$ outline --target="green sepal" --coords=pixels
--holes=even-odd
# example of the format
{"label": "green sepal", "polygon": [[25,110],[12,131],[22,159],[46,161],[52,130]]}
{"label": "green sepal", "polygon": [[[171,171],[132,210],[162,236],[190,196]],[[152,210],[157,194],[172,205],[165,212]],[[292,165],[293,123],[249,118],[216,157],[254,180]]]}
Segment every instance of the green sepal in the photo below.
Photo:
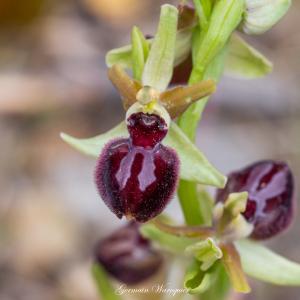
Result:
{"label": "green sepal", "polygon": [[249,44],[236,34],[233,34],[229,42],[228,48],[228,52],[225,61],[225,73],[233,77],[248,79],[259,78],[267,75],[272,72],[273,66],[272,62],[270,61],[262,54],[257,50],[251,46]]}
{"label": "green sepal", "polygon": [[186,248],[187,247],[193,244],[199,240],[194,238],[181,237],[170,234],[160,230],[154,224],[148,223],[141,226],[140,229],[141,234],[146,238],[151,240],[157,244],[163,249],[171,253],[178,254],[183,254]]}
{"label": "green sepal", "polygon": [[249,240],[240,240],[235,243],[237,249],[240,255],[243,269],[245,273],[254,278],[270,283],[283,286],[300,286],[300,264],[291,261],[275,253],[266,247],[256,242]]}
{"label": "green sepal", "polygon": [[[180,160],[180,176],[184,179],[218,187],[223,187],[226,182],[226,178],[210,164],[203,154],[198,149],[184,134],[176,124],[172,122],[167,136],[162,143],[176,150]],[[89,139],[78,139],[70,136],[64,133],[60,134],[62,139],[76,149],[89,156],[98,157],[105,145],[114,138],[124,138],[128,137],[128,132],[124,121],[116,127],[105,133]]]}
{"label": "green sepal", "polygon": [[167,136],[162,143],[174,149],[175,149],[180,159],[181,168],[180,169],[180,178],[190,181],[194,181],[202,184],[209,185],[221,188],[225,186],[226,182],[226,177],[213,167],[198,148],[193,144],[176,123],[172,122]]}
{"label": "green sepal", "polygon": [[[183,62],[188,56],[191,50],[192,38],[192,34],[193,28],[187,28],[181,30],[177,32],[175,48],[174,66],[176,66]],[[132,69],[132,45],[130,44],[122,47],[110,50],[106,55],[106,63],[107,67],[111,67],[115,64],[119,64],[123,68]],[[146,41],[150,48],[153,42],[153,39],[147,39]]]}
{"label": "green sepal", "polygon": [[191,294],[201,294],[207,291],[214,283],[217,277],[216,267],[215,266],[211,268],[207,271],[202,271],[201,268],[201,264],[199,261],[195,260],[193,262],[187,270],[184,279],[184,286],[188,291]]}
{"label": "green sepal", "polygon": [[142,77],[142,82],[144,86],[149,86],[158,90],[159,91],[164,91],[168,86],[172,76],[174,63],[175,54],[176,38],[178,18],[178,11],[176,7],[168,4],[161,6],[161,12],[158,30],[156,34],[149,53],[148,59],[147,59]]}
{"label": "green sepal", "polygon": [[98,292],[101,299],[110,300],[121,300],[121,297],[116,294],[114,289],[110,282],[110,281],[105,271],[102,266],[98,264],[94,264],[92,267],[92,274],[97,287]]}
{"label": "green sepal", "polygon": [[243,21],[241,25],[242,30],[246,33],[251,35],[252,34],[261,34],[272,28],[276,23],[280,21],[280,19],[284,17],[291,5],[292,1],[290,0],[246,0],[246,9],[243,17]]}
{"label": "green sepal", "polygon": [[94,157],[98,157],[105,146],[108,142],[114,139],[119,138],[127,138],[129,135],[124,121],[112,129],[103,134],[91,138],[85,139],[81,139],[75,138],[65,133],[61,133],[61,138],[67,143],[80,152],[86,155]]}

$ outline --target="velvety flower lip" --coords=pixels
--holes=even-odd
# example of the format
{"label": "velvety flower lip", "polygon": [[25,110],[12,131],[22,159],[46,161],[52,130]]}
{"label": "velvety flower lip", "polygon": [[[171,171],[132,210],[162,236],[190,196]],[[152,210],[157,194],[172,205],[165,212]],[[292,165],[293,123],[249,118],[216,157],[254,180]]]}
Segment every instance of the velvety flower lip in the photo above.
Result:
{"label": "velvety flower lip", "polygon": [[294,181],[292,173],[287,164],[283,162],[268,160],[263,160],[255,163],[240,170],[231,173],[228,177],[228,181],[226,186],[223,190],[219,190],[217,194],[217,201],[225,201],[230,193],[246,191],[248,194],[248,198],[246,210],[243,214],[247,221],[254,225],[254,229],[252,233],[251,237],[255,239],[266,239],[274,236],[285,230],[290,224],[293,218],[295,202],[294,187]]}
{"label": "velvety flower lip", "polygon": [[172,198],[174,194],[178,180],[179,166],[179,160],[175,151],[158,143],[154,148],[146,149],[142,147],[135,147],[129,139],[115,139],[106,145],[99,158],[96,166],[95,177],[95,182],[100,195],[103,200],[110,209],[117,217],[121,218],[125,215],[129,219],[134,219],[139,222],[145,222],[161,213]]}

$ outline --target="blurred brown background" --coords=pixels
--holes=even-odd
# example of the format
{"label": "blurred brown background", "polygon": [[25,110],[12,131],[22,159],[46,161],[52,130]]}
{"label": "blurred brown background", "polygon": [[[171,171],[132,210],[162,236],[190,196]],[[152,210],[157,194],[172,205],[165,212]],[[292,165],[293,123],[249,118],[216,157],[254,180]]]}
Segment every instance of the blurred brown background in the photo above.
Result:
{"label": "blurred brown background", "polygon": [[[0,181],[0,300],[7,300],[97,300],[96,293],[89,272],[92,248],[97,240],[121,224],[98,199],[93,182],[94,160],[81,155],[63,143],[59,138],[59,132],[64,131],[79,137],[92,136],[104,131],[120,121],[125,116],[118,95],[106,77],[105,54],[109,49],[128,43],[131,27],[138,24],[146,34],[154,32],[159,13],[159,4],[167,1],[133,0],[0,0],[0,7]],[[229,78],[224,78],[207,109],[199,130],[198,144],[214,164],[225,173],[258,159],[269,158],[288,160],[295,174],[300,188],[300,84],[300,32],[300,3],[296,0],[291,10],[282,22],[265,35],[248,39],[270,58],[276,66],[272,75],[260,80],[246,81]],[[289,232],[268,243],[274,249],[292,259],[300,261],[300,241],[299,236],[300,214]],[[276,287],[252,281],[254,292],[246,299],[298,300],[300,289]],[[177,204],[172,202],[171,206],[179,214]]]}

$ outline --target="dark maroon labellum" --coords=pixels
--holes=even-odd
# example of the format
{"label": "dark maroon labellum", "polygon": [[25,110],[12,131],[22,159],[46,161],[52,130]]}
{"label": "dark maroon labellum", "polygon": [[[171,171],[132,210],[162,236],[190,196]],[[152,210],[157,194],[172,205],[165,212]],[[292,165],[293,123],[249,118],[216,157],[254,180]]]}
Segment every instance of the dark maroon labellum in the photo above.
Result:
{"label": "dark maroon labellum", "polygon": [[140,113],[129,116],[128,127],[130,135],[130,139],[117,139],[109,143],[104,149],[101,154],[96,167],[95,178],[97,187],[102,198],[108,207],[120,218],[125,215],[129,219],[133,219],[139,222],[145,222],[161,213],[170,200],[175,191],[176,186],[178,179],[178,168],[179,162],[175,151],[158,143],[163,139],[167,132],[167,128],[164,120],[155,115],[151,115]]}
{"label": "dark maroon labellum", "polygon": [[150,242],[141,236],[138,230],[138,224],[131,222],[126,226],[121,228],[108,237],[100,241],[95,248],[95,254],[96,262],[102,265],[109,274],[121,282],[130,285],[138,284],[149,278],[159,271],[163,263],[163,259],[160,253],[152,248]]}
{"label": "dark maroon labellum", "polygon": [[255,239],[266,239],[274,236],[286,229],[291,222],[293,216],[294,200],[294,182],[292,173],[286,163],[268,160],[270,161],[261,161],[251,165],[241,170],[234,172],[229,175],[227,184],[223,190],[219,190],[217,194],[217,201],[225,201],[230,193],[247,191],[249,193],[247,205],[244,215],[248,222],[252,223],[254,227],[251,237]]}

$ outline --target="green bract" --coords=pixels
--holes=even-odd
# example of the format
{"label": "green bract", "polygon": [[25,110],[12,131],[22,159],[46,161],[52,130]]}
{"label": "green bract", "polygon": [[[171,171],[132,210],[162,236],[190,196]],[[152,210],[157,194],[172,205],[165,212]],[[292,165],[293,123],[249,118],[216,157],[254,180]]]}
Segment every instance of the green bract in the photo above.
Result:
{"label": "green bract", "polygon": [[208,27],[206,32],[204,32],[194,57],[194,66],[190,80],[190,83],[194,83],[197,82],[203,78],[205,71],[209,64],[218,53],[222,50],[228,39],[232,33],[236,28],[240,22],[244,11],[244,0],[220,0],[216,2],[216,3],[212,13]]}

